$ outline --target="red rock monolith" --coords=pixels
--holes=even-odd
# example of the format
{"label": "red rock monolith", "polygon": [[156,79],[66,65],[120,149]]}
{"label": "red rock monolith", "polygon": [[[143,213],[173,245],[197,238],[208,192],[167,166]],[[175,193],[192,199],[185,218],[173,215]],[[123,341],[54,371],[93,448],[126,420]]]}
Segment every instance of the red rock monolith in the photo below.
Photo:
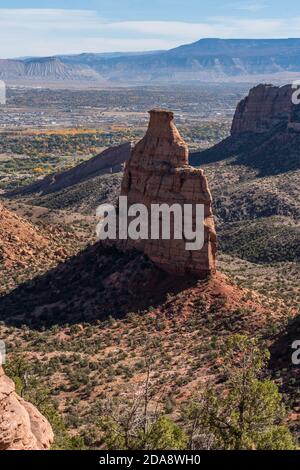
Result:
{"label": "red rock monolith", "polygon": [[212,199],[203,170],[191,167],[188,162],[189,152],[186,144],[180,135],[173,121],[173,113],[166,110],[155,109],[150,112],[150,120],[148,129],[143,139],[136,145],[126,166],[122,184],[121,195],[128,197],[128,206],[138,203],[144,204],[150,212],[150,204],[166,204],[170,206],[175,203],[180,204],[204,205],[205,221],[204,219],[205,239],[203,248],[199,250],[187,250],[185,238],[180,240],[172,238],[168,240],[159,239],[137,240],[128,239],[118,241],[118,246],[124,249],[135,248],[144,252],[157,266],[170,273],[179,275],[192,274],[202,278],[214,273],[216,269],[216,235],[212,210]]}

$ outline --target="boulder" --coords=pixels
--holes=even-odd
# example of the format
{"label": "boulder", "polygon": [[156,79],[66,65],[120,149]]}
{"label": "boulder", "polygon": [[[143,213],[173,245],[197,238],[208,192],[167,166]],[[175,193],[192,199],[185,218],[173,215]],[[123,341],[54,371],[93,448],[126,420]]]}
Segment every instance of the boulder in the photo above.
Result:
{"label": "boulder", "polygon": [[13,381],[6,376],[2,368],[0,366],[0,450],[49,450],[54,439],[53,431],[49,423],[33,405],[27,402],[17,395]]}

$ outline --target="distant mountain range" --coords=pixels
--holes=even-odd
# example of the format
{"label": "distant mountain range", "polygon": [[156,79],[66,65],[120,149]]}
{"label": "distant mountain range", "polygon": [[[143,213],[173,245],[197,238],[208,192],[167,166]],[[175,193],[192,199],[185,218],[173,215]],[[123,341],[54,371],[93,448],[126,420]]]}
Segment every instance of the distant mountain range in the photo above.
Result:
{"label": "distant mountain range", "polygon": [[135,83],[181,83],[195,81],[255,81],[257,77],[282,78],[296,76],[300,71],[300,39],[213,39],[202,39],[194,43],[182,46],[166,51],[156,51],[145,53],[85,53],[77,55],[63,55],[54,57],[38,58],[12,59],[0,60],[0,79],[16,81],[26,80],[63,81],[69,80],[94,82],[110,84]]}

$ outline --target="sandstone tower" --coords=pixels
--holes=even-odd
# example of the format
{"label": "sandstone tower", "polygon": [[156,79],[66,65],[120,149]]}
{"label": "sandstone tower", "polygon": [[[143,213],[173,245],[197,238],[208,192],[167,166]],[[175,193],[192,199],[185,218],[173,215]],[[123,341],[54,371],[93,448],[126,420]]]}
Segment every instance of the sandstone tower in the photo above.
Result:
{"label": "sandstone tower", "polygon": [[206,179],[202,170],[191,167],[188,162],[188,148],[173,122],[173,113],[166,110],[155,109],[150,112],[150,120],[148,129],[143,139],[136,145],[126,166],[122,184],[121,195],[128,197],[128,206],[137,203],[143,203],[150,211],[150,205],[166,203],[170,206],[175,203],[182,205],[187,204],[203,204],[205,217],[205,243],[201,250],[186,251],[186,240],[173,239],[169,240],[120,240],[117,245],[123,250],[134,248],[142,251],[158,266],[167,272],[179,275],[192,274],[203,278],[215,272],[216,242],[216,236],[212,210],[212,200]]}

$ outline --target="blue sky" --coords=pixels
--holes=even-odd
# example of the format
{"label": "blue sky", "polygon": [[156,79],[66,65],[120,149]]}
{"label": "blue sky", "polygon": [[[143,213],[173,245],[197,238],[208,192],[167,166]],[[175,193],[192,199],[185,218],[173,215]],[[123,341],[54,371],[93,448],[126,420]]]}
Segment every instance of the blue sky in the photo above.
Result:
{"label": "blue sky", "polygon": [[4,58],[31,55],[49,55],[67,53],[127,51],[166,49],[185,43],[189,43],[204,37],[247,38],[300,37],[300,19],[299,0],[208,0],[92,0],[9,0],[0,0],[0,57]]}

